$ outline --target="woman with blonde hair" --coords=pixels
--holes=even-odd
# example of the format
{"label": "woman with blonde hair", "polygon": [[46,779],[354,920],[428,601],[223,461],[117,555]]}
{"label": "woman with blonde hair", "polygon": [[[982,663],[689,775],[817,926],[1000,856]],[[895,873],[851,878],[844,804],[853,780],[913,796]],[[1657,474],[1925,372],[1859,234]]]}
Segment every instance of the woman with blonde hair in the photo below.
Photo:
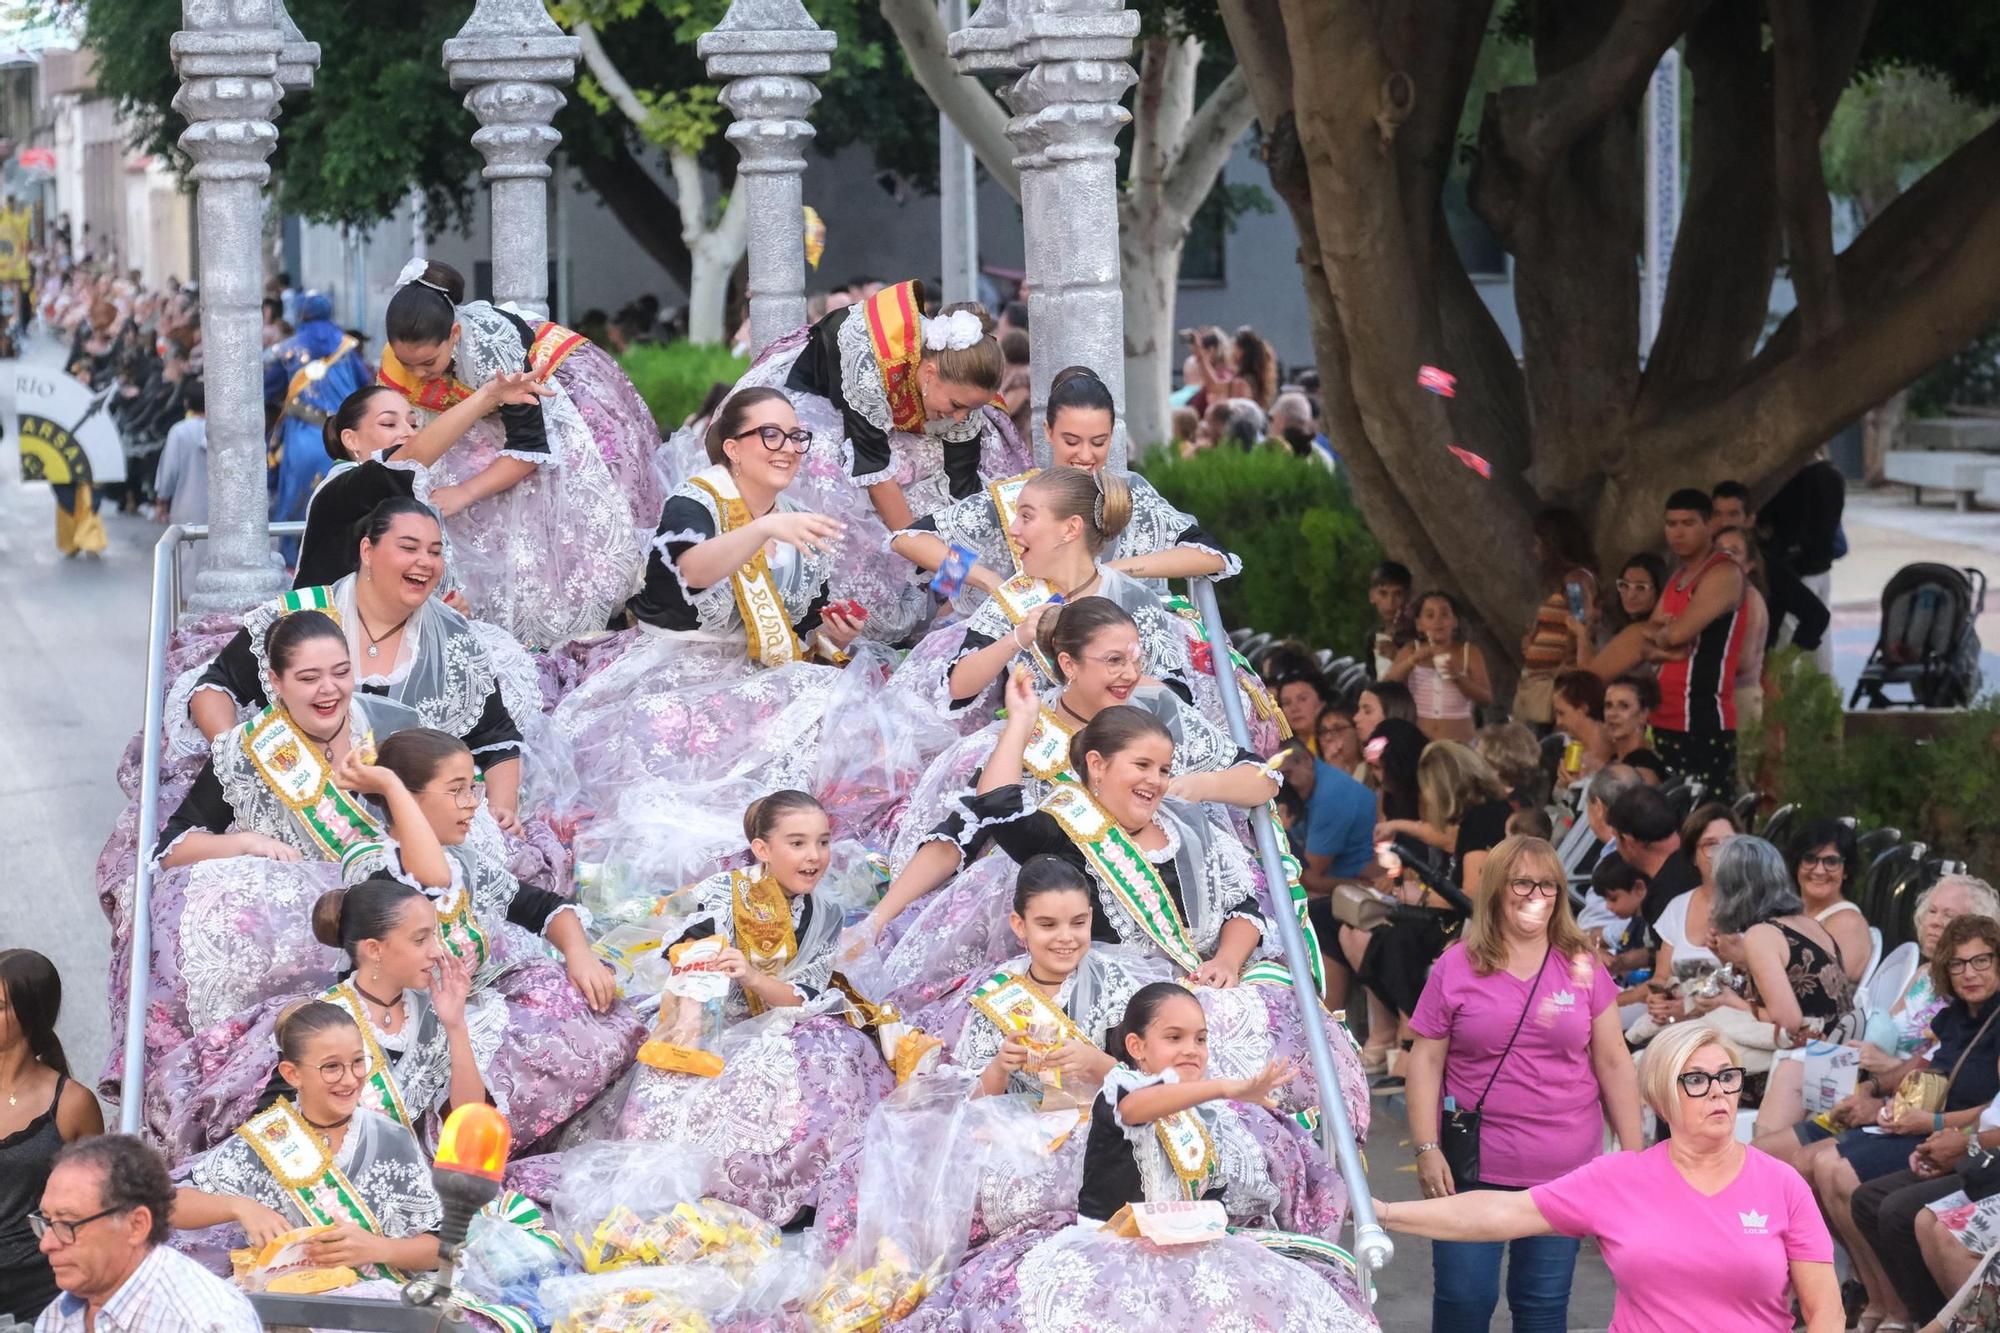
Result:
{"label": "woman with blonde hair", "polygon": [[[1836,1333],[1845,1326],[1827,1227],[1803,1182],[1776,1160],[1734,1139],[1734,1125],[1744,1077],[1740,1052],[1728,1039],[1710,1029],[1680,1026],[1654,1039],[1638,1072],[1638,1089],[1672,1136],[1644,1151],[1608,1154],[1531,1189],[1482,1191],[1465,1197],[1376,1203],[1376,1217],[1386,1227],[1452,1244],[1488,1245],[1551,1236],[1593,1236],[1618,1286],[1612,1324],[1616,1329],[1724,1328],[1752,1333],[1791,1333],[1795,1297],[1807,1333]],[[1543,1110],[1562,1086],[1546,1082],[1527,1090],[1531,1105]]]}
{"label": "woman with blonde hair", "polygon": [[[1409,1025],[1415,1037],[1406,1075],[1409,1122],[1423,1194],[1436,1199],[1466,1190],[1523,1191],[1591,1162],[1600,1152],[1599,1104],[1624,1149],[1637,1152],[1643,1142],[1635,1080],[1618,1016],[1617,988],[1570,913],[1566,875],[1552,846],[1539,838],[1510,837],[1484,858],[1470,922],[1432,968]],[[1498,1299],[1501,1245],[1446,1235],[1434,1247],[1433,1329],[1486,1329]],[[1508,1303],[1518,1328],[1566,1329],[1568,1293],[1578,1246],[1573,1239],[1519,1233],[1511,1250]]]}

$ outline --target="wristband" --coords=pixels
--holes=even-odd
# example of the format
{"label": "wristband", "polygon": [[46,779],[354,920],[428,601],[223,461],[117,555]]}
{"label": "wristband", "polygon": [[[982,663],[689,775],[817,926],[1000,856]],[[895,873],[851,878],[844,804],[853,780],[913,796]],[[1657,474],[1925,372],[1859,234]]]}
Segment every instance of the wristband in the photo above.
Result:
{"label": "wristband", "polygon": [[1439,1148],[1439,1143],[1435,1141],[1430,1141],[1416,1146],[1413,1151],[1413,1157],[1420,1157],[1428,1152],[1438,1150]]}
{"label": "wristband", "polygon": [[1945,1117],[1943,1113],[1934,1113],[1934,1132],[1942,1132],[1945,1127]]}

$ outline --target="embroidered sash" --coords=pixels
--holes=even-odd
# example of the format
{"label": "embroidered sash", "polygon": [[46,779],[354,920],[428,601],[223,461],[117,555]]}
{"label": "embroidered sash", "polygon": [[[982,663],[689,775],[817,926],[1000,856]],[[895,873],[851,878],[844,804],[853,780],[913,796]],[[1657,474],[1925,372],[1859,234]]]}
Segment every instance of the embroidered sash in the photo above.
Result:
{"label": "embroidered sash", "polygon": [[[1025,574],[1017,574],[1000,585],[993,594],[993,599],[1014,626],[1020,625],[1030,613],[1042,606],[1059,603],[1063,598],[1054,585]],[[1048,681],[1060,683],[1062,679],[1053,662],[1044,655],[1039,645],[1031,642],[1028,650]]]}
{"label": "embroidered sash", "polygon": [[[377,379],[402,394],[412,404],[433,412],[441,413],[469,399],[475,391],[455,377],[436,381],[425,381],[406,370],[389,345],[384,344]],[[551,321],[538,325],[527,355],[528,366],[539,379],[546,380],[571,353],[589,341],[581,335]]]}
{"label": "embroidered sash", "polygon": [[363,1080],[361,1103],[408,1128],[411,1122],[384,1052],[376,1039],[370,1017],[360,996],[350,983],[341,983],[324,992],[320,998],[345,1010],[356,1021],[370,1066]]}
{"label": "embroidered sash", "polygon": [[[237,1133],[246,1140],[277,1183],[290,1195],[310,1224],[330,1226],[347,1221],[372,1234],[381,1235],[380,1224],[360,1194],[335,1163],[323,1138],[309,1127],[290,1102],[282,1098],[238,1128]],[[517,1226],[560,1252],[560,1244],[543,1228],[541,1211],[524,1197],[507,1190],[481,1211]],[[454,1303],[494,1320],[507,1333],[535,1333],[535,1322],[519,1307],[490,1304],[453,1291]],[[405,1281],[408,1275],[388,1265],[372,1264],[359,1268],[361,1277]]]}
{"label": "embroidered sash", "polygon": [[1039,469],[1032,469],[1022,474],[990,483],[986,489],[995,509],[1001,533],[1019,572],[1021,552],[1010,530],[1016,516],[1020,494],[1027,484],[1039,474]]}
{"label": "embroidered sash", "polygon": [[[748,656],[761,666],[776,667],[802,660],[805,652],[793,629],[782,595],[779,591],[765,550],[760,547],[750,560],[730,575],[730,585],[745,629]],[[736,530],[751,522],[747,504],[742,500],[725,468],[707,467],[689,482],[709,494],[717,502],[722,534]]]}
{"label": "embroidered sash", "polygon": [[[752,876],[747,870],[731,871],[733,931],[737,947],[752,967],[774,978],[797,956],[798,946],[787,896],[774,878]],[[743,992],[752,1016],[763,1013],[767,1005],[747,988]]]}
{"label": "embroidered sash", "polygon": [[1155,1134],[1187,1199],[1196,1200],[1201,1197],[1217,1161],[1215,1145],[1196,1111],[1190,1108],[1154,1121]]}
{"label": "embroidered sash", "polygon": [[1144,933],[1177,964],[1192,973],[1203,961],[1188,936],[1185,920],[1159,874],[1138,845],[1080,784],[1069,783],[1058,786],[1039,808],[1050,815],[1083,856],[1098,880],[1127,911]]}
{"label": "embroidered sash", "polygon": [[[1228,651],[1238,684],[1258,714],[1266,719],[1279,721],[1286,737],[1291,734],[1275,698],[1241,652],[1231,644]],[[1206,628],[1199,611],[1185,595],[1172,594],[1163,598],[1163,605],[1193,626],[1196,638],[1205,643]]]}
{"label": "embroidered sash", "polygon": [[468,963],[475,972],[484,967],[490,953],[490,942],[478,922],[469,889],[462,888],[449,891],[434,900],[437,915],[440,940],[455,957]]}
{"label": "embroidered sash", "polygon": [[381,837],[381,828],[363,806],[332,782],[330,767],[323,760],[320,749],[299,731],[281,705],[273,704],[242,728],[242,745],[254,770],[291,811],[328,860],[340,862],[354,845]]}
{"label": "embroidered sash", "polygon": [[1037,777],[1047,782],[1074,783],[1077,778],[1070,765],[1070,745],[1075,733],[1069,728],[1049,709],[1043,707],[1038,716],[1036,726],[1023,755],[1023,765]]}
{"label": "embroidered sash", "polygon": [[302,611],[318,611],[328,616],[337,623],[341,623],[341,616],[331,586],[316,586],[286,592],[276,599],[274,604],[280,618]]}
{"label": "embroidered sash", "polygon": [[1274,1252],[1296,1260],[1318,1262],[1344,1270],[1351,1274],[1355,1272],[1355,1261],[1351,1253],[1333,1242],[1311,1235],[1271,1229],[1230,1227],[1230,1234],[1240,1236]]}
{"label": "embroidered sash", "polygon": [[884,289],[863,303],[862,316],[865,320],[876,365],[882,377],[895,430],[917,435],[924,431],[926,415],[917,378],[922,352],[921,304],[915,281],[906,281]]}
{"label": "embroidered sash", "polygon": [[[1020,1038],[1041,1051],[1050,1051],[1066,1040],[1090,1041],[1079,1026],[1063,1011],[1024,978],[1004,971],[993,974],[970,994],[967,1002],[1006,1036]],[[1033,1076],[1043,1084],[1044,1150],[1051,1153],[1060,1148],[1074,1131],[1085,1123],[1090,1112],[1088,1103],[1079,1103],[1063,1091],[1060,1070],[1049,1070]]]}

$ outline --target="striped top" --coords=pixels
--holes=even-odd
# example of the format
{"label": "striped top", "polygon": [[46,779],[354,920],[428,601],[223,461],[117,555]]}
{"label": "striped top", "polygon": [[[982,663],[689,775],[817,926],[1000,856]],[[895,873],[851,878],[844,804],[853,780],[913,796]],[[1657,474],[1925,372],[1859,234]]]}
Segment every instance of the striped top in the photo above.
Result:
{"label": "striped top", "polygon": [[[1689,645],[1686,659],[1662,662],[1659,677],[1661,703],[1650,718],[1655,729],[1701,734],[1735,731],[1737,725],[1734,685],[1748,621],[1741,597],[1735,607],[1711,621]],[[1713,570],[1732,561],[1727,553],[1713,550],[1690,575],[1677,571],[1661,591],[1659,610],[1671,619],[1684,613],[1702,579]]]}
{"label": "striped top", "polygon": [[1570,664],[1574,659],[1575,645],[1568,628],[1570,608],[1567,590],[1571,584],[1579,587],[1587,600],[1594,601],[1596,588],[1595,576],[1581,567],[1566,571],[1563,581],[1538,607],[1529,645],[1523,659],[1524,670],[1553,672]]}

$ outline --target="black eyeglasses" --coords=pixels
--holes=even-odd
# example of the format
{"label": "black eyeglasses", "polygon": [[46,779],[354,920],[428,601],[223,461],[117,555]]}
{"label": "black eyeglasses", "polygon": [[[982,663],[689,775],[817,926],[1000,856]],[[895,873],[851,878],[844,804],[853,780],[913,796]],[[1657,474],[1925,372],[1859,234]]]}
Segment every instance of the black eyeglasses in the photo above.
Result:
{"label": "black eyeglasses", "polygon": [[1993,970],[1996,960],[1996,954],[1993,950],[1963,958],[1955,958],[1948,960],[1946,965],[1948,973],[1954,975],[1961,975],[1968,971],[1987,972]]}
{"label": "black eyeglasses", "polygon": [[1509,889],[1516,897],[1527,898],[1536,895],[1553,898],[1563,887],[1561,883],[1551,880],[1540,881],[1524,877],[1508,879],[1507,884]]}
{"label": "black eyeglasses", "polygon": [[1800,868],[1816,868],[1830,871],[1844,868],[1845,858],[1836,852],[1828,854],[1810,854],[1800,857]]}
{"label": "black eyeglasses", "polygon": [[756,436],[768,451],[779,452],[787,443],[800,452],[806,451],[811,441],[811,433],[802,428],[787,432],[773,425],[768,424],[729,438],[738,439]]}
{"label": "black eyeglasses", "polygon": [[33,1235],[38,1241],[53,1230],[60,1244],[67,1246],[75,1243],[77,1230],[93,1221],[130,1210],[123,1207],[114,1207],[74,1221],[51,1219],[39,1212],[29,1212],[26,1219]]}
{"label": "black eyeglasses", "polygon": [[1678,1076],[1677,1081],[1682,1091],[1691,1097],[1700,1098],[1708,1095],[1712,1086],[1717,1087],[1725,1094],[1733,1094],[1741,1091],[1746,1072],[1743,1067],[1732,1066],[1716,1071],[1687,1071]]}

